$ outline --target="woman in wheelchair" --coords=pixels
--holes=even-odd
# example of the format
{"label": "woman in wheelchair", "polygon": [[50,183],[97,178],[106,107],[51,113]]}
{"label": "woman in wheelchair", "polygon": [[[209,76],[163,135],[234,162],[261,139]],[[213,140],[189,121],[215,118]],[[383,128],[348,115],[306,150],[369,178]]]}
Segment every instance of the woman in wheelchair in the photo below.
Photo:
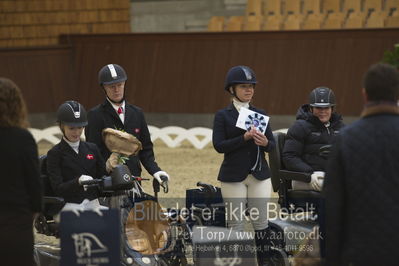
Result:
{"label": "woman in wheelchair", "polygon": [[267,202],[271,192],[270,175],[270,170],[265,158],[265,152],[269,152],[275,147],[275,143],[270,125],[267,125],[266,130],[264,134],[252,126],[248,131],[236,127],[237,119],[241,108],[247,108],[255,112],[265,115],[264,111],[253,106],[250,103],[254,94],[254,89],[257,82],[254,71],[246,66],[235,66],[228,71],[226,78],[224,89],[232,95],[232,103],[227,107],[217,112],[215,116],[213,130],[213,145],[217,152],[224,154],[224,159],[219,172],[218,179],[221,183],[221,190],[223,199],[225,203],[227,215],[227,222],[229,227],[240,231],[244,230],[245,218],[241,211],[239,217],[231,215],[235,210],[247,209],[251,211],[255,210],[260,214],[251,221],[255,231],[255,239],[258,251],[257,253],[259,265],[264,265],[268,256],[268,251],[263,248],[267,245],[265,236],[268,231],[267,210]]}
{"label": "woman in wheelchair", "polygon": [[[87,124],[87,116],[85,108],[76,101],[68,101],[59,106],[57,113],[57,119],[60,128],[63,134],[61,141],[50,150],[47,155],[47,170],[51,186],[57,196],[64,198],[66,204],[62,210],[79,207],[99,207],[98,196],[98,189],[94,187],[84,187],[79,184],[83,181],[90,180],[94,178],[100,178],[106,174],[105,163],[96,145],[92,143],[86,142],[80,140],[84,128]],[[84,204],[80,205],[84,200]]]}
{"label": "woman in wheelchair", "polygon": [[310,190],[321,191],[327,162],[327,158],[320,155],[320,148],[325,145],[332,144],[339,131],[344,125],[342,121],[342,116],[333,111],[336,104],[334,92],[330,89],[326,87],[317,87],[309,94],[309,103],[301,106],[298,110],[295,123],[288,130],[282,154],[282,158],[286,169],[299,172],[312,173],[310,183],[292,180],[292,188],[295,190]]}

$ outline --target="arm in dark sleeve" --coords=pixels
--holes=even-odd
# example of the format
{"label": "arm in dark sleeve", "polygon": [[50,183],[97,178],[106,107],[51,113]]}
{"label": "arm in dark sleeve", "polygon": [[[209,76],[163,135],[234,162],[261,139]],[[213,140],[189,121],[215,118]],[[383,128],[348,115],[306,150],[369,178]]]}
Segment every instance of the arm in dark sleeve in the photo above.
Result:
{"label": "arm in dark sleeve", "polygon": [[345,211],[345,192],[344,181],[346,177],[344,171],[344,162],[341,154],[340,141],[339,137],[334,147],[328,163],[325,181],[323,189],[323,194],[325,195],[326,203],[325,225],[326,231],[325,237],[326,245],[326,251],[327,265],[340,265],[341,249],[344,240],[343,237],[345,233],[343,227],[345,219],[344,215]]}
{"label": "arm in dark sleeve", "polygon": [[274,138],[270,124],[269,122],[268,124],[265,133],[266,138],[268,139],[268,143],[267,146],[261,148],[263,151],[268,152],[272,151],[275,147],[276,144]]}
{"label": "arm in dark sleeve", "polygon": [[106,170],[105,163],[104,159],[99,150],[97,146],[98,145],[93,144],[93,149],[97,159],[96,160],[96,177],[92,177],[95,178],[100,178],[107,174]]}
{"label": "arm in dark sleeve", "polygon": [[102,135],[102,131],[104,128],[102,118],[95,112],[91,110],[91,111],[88,112],[88,124],[85,128],[85,133],[86,141],[89,142],[96,144],[102,155],[103,159],[109,159],[105,157],[107,157],[109,153],[103,141]]}
{"label": "arm in dark sleeve", "polygon": [[91,111],[90,110],[87,114],[88,121],[88,125],[86,126],[84,131],[85,135],[85,138],[87,142],[90,142],[95,143],[94,140],[96,137],[93,130],[94,124],[95,123],[94,121],[93,112]]}
{"label": "arm in dark sleeve", "polygon": [[155,157],[153,149],[153,144],[151,140],[150,133],[143,113],[142,112],[140,113],[141,117],[141,130],[142,132],[140,136],[140,140],[142,144],[142,149],[139,153],[139,157],[141,162],[149,174],[153,175],[156,172],[161,170],[159,166],[157,164],[155,160]]}
{"label": "arm in dark sleeve", "polygon": [[61,169],[61,155],[60,151],[51,149],[47,155],[47,169],[50,182],[52,188],[57,196],[64,197],[71,195],[73,196],[79,190],[78,177],[77,177],[65,182],[63,181],[63,177]]}
{"label": "arm in dark sleeve", "polygon": [[212,137],[213,145],[216,151],[220,153],[228,153],[233,151],[241,147],[246,144],[244,137],[245,132],[243,130],[243,134],[236,137],[230,138],[228,139],[226,135],[226,129],[225,120],[222,113],[220,112],[219,112],[215,114]]}
{"label": "arm in dark sleeve", "polygon": [[303,156],[304,145],[305,137],[306,133],[304,128],[298,123],[294,123],[294,125],[288,130],[282,154],[283,161],[286,169],[294,171],[305,172],[309,173],[313,171],[312,167],[302,160],[301,156]]}
{"label": "arm in dark sleeve", "polygon": [[43,189],[42,182],[40,175],[38,156],[37,145],[33,138],[29,133],[28,139],[24,148],[24,152],[20,155],[22,155],[22,164],[24,167],[24,175],[27,192],[29,194],[31,207],[32,212],[41,212],[42,208]]}

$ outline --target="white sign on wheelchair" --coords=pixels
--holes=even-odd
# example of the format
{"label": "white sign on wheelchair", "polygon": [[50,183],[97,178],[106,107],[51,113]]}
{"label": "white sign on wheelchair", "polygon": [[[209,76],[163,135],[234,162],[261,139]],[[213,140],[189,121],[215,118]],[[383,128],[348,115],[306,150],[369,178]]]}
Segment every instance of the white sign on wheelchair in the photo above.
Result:
{"label": "white sign on wheelchair", "polygon": [[248,109],[242,107],[240,110],[239,116],[236,123],[236,127],[243,129],[247,131],[251,129],[251,127],[253,127],[260,131],[260,132],[264,134],[266,130],[270,117]]}
{"label": "white sign on wheelchair", "polygon": [[60,266],[79,266],[88,265],[109,266],[120,265],[120,224],[119,211],[115,209],[109,209],[107,210],[87,210],[79,211],[77,210],[61,212],[60,234],[61,246],[61,254]]}

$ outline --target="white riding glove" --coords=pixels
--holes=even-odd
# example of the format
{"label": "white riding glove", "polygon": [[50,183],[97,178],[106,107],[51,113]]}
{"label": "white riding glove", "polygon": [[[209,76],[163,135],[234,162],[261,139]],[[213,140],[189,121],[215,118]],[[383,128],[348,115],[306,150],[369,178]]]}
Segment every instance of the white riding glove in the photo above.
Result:
{"label": "white riding glove", "polygon": [[[94,179],[90,176],[86,175],[81,175],[78,180],[79,185],[80,184],[84,181],[87,181],[92,180]],[[85,184],[83,187],[85,191],[87,190],[87,186]]]}
{"label": "white riding glove", "polygon": [[161,176],[166,176],[167,178],[166,182],[167,181],[171,180],[170,179],[169,175],[164,171],[159,171],[155,173],[154,172],[153,177],[160,183],[158,184],[162,184],[163,181],[161,180]]}
{"label": "white riding glove", "polygon": [[316,171],[312,173],[311,178],[310,184],[312,188],[316,191],[321,191],[322,189],[324,180],[325,172],[321,171]]}

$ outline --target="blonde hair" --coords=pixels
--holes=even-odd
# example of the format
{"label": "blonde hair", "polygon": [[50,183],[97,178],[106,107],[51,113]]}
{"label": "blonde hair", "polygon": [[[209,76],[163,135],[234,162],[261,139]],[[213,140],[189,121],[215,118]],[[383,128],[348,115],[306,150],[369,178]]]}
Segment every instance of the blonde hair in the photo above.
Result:
{"label": "blonde hair", "polygon": [[27,128],[29,124],[27,120],[27,110],[26,105],[21,92],[17,85],[9,79],[0,77],[0,127],[14,127]]}

